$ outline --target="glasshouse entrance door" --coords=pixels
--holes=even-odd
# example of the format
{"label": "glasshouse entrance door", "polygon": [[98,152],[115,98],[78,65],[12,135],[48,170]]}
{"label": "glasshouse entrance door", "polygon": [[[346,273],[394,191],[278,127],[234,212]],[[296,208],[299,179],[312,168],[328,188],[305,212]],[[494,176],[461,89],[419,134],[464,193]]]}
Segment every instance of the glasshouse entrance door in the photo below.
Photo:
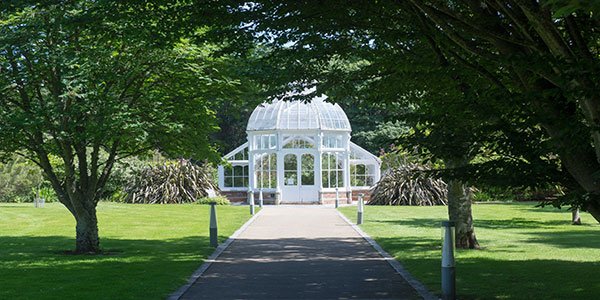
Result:
{"label": "glasshouse entrance door", "polygon": [[318,201],[318,188],[315,182],[315,158],[313,154],[309,153],[289,153],[284,155],[284,162],[283,167],[284,177],[282,189],[282,203],[309,203]]}

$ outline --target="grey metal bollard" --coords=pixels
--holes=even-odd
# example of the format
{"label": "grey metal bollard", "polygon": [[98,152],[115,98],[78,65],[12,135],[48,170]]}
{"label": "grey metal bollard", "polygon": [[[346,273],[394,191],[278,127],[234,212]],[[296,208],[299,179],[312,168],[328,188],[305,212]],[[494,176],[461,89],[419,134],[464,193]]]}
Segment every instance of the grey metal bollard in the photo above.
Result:
{"label": "grey metal bollard", "polygon": [[210,244],[213,248],[218,246],[218,230],[217,226],[216,209],[216,203],[210,203],[210,223],[209,227],[210,239]]}
{"label": "grey metal bollard", "polygon": [[254,192],[253,191],[249,191],[249,195],[248,196],[249,198],[250,214],[253,215],[255,214]]}
{"label": "grey metal bollard", "polygon": [[262,208],[263,206],[263,192],[262,187],[259,191],[259,207]]}
{"label": "grey metal bollard", "polygon": [[359,225],[363,224],[363,210],[364,212],[363,194],[359,194],[358,197],[358,202],[357,207],[358,205],[357,214],[357,225]]}
{"label": "grey metal bollard", "polygon": [[340,188],[336,187],[335,192],[336,193],[335,196],[335,207],[336,209],[339,208],[339,189]]}
{"label": "grey metal bollard", "polygon": [[34,198],[34,207],[37,208],[43,208],[45,203],[45,198],[36,198],[38,197]]}
{"label": "grey metal bollard", "polygon": [[452,221],[442,221],[442,236],[443,240],[442,249],[441,273],[442,279],[442,299],[447,300],[452,300],[456,299],[455,272],[455,260],[454,256],[455,250],[455,223]]}

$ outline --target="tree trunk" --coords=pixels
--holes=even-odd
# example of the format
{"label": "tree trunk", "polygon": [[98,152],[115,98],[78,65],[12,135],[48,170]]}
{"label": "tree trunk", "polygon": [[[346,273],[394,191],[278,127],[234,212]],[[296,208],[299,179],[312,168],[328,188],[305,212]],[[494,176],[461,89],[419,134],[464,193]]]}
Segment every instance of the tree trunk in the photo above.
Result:
{"label": "tree trunk", "polygon": [[76,222],[77,220],[76,229],[76,253],[89,253],[91,254],[100,252],[99,239],[97,221],[96,211],[95,207],[84,210],[85,211],[76,215]]}
{"label": "tree trunk", "polygon": [[448,183],[448,212],[450,221],[455,221],[456,247],[466,249],[479,249],[480,247],[475,234],[472,213],[472,194],[469,188],[464,185],[463,182],[456,180],[450,180]]}
{"label": "tree trunk", "polygon": [[580,212],[579,208],[573,208],[572,211],[572,225],[581,225],[581,221]]}

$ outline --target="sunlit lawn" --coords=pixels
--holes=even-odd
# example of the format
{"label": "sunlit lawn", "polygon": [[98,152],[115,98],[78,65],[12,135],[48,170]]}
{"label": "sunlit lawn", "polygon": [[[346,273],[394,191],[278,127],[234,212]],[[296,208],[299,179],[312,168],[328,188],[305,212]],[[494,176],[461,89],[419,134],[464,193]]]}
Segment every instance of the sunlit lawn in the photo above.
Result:
{"label": "sunlit lawn", "polygon": [[[0,299],[163,299],[182,285],[193,272],[214,249],[209,246],[208,229],[208,205],[141,205],[100,203],[98,210],[101,246],[108,254],[97,256],[76,256],[63,254],[65,250],[72,250],[74,246],[75,223],[73,218],[61,204],[46,204],[45,208],[34,208],[32,204],[0,204]],[[249,218],[248,207],[217,206],[220,241],[221,243]]]}
{"label": "sunlit lawn", "polygon": [[[483,204],[473,205],[477,237],[483,250],[462,250],[457,253],[457,286],[459,299],[599,299],[600,295],[600,227],[589,214],[582,214],[584,225],[578,226],[570,225],[570,212],[551,208],[535,208],[533,203],[513,204]],[[365,206],[365,223],[361,227],[407,268],[409,272],[422,282],[431,290],[440,295],[440,262],[441,244],[440,221],[447,218],[447,207],[405,207]],[[344,207],[340,210],[353,221],[356,217],[356,207]]]}

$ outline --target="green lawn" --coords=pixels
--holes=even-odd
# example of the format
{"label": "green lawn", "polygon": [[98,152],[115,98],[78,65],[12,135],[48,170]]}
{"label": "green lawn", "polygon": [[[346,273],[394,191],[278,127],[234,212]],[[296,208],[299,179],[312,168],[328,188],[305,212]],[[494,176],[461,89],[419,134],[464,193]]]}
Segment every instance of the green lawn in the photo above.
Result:
{"label": "green lawn", "polygon": [[[473,211],[478,239],[483,250],[460,250],[457,254],[457,292],[460,299],[596,299],[600,294],[600,227],[589,214],[582,214],[584,225],[578,226],[570,225],[570,212],[551,208],[535,208],[533,203],[513,204],[474,204]],[[361,227],[415,276],[435,293],[440,294],[440,270],[441,238],[440,221],[447,218],[447,207],[407,207],[365,206],[365,223]],[[356,219],[356,207],[342,207],[341,211],[352,220]]]}
{"label": "green lawn", "polygon": [[[107,254],[98,256],[76,256],[62,254],[64,250],[74,250],[75,221],[66,208],[59,204],[47,204],[45,208],[34,208],[32,204],[0,204],[0,299],[162,299],[182,285],[193,272],[214,249],[209,246],[208,229],[209,205],[143,205],[100,203],[98,213],[102,248],[108,250]],[[249,218],[248,207],[217,206],[220,241],[222,242]]]}

